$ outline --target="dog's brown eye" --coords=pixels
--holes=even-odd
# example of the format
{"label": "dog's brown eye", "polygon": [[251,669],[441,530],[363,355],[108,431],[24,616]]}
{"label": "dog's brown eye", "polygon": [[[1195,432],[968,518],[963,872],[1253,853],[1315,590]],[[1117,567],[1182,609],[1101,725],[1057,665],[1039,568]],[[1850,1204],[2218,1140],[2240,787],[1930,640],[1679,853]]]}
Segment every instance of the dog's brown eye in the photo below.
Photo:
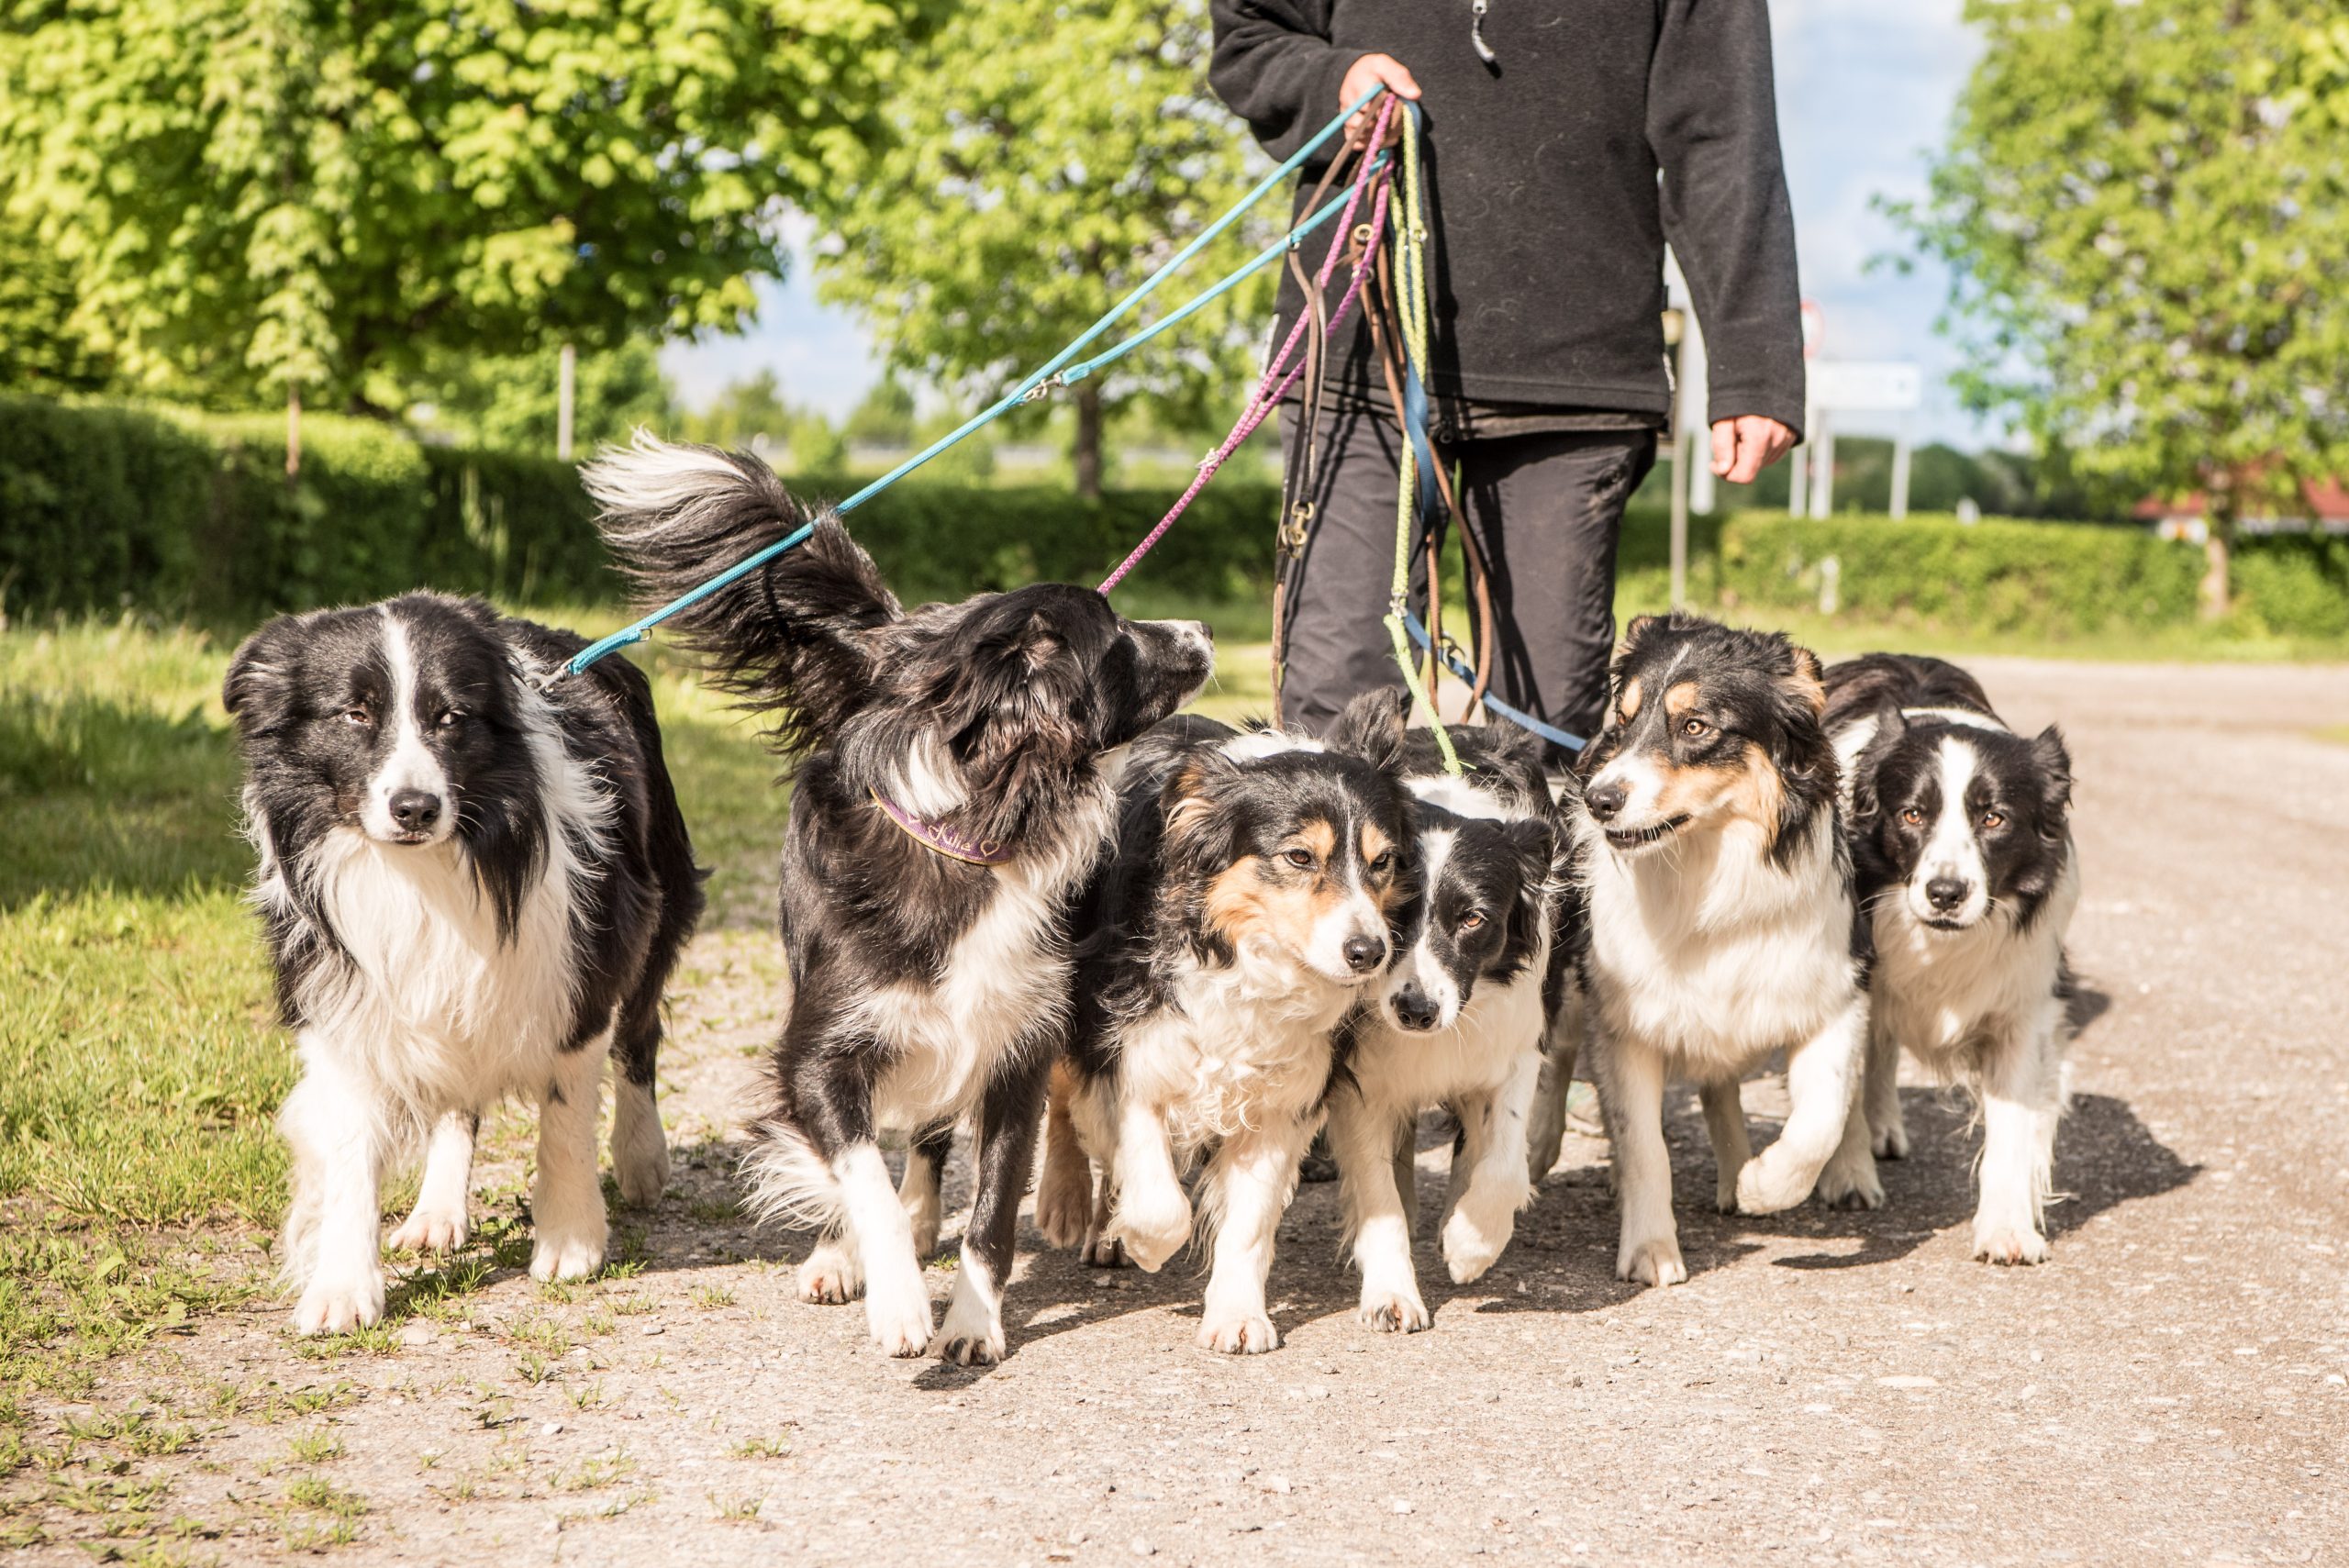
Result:
{"label": "dog's brown eye", "polygon": [[362,726],[369,724],[371,719],[367,710],[362,706],[353,706],[344,710],[340,717],[347,723]]}
{"label": "dog's brown eye", "polygon": [[1980,826],[1986,829],[1994,829],[2003,825],[2006,819],[2003,814],[1995,810],[1984,812],[1980,818]]}
{"label": "dog's brown eye", "polygon": [[1462,917],[1458,928],[1462,931],[1472,931],[1482,928],[1486,922],[1486,916],[1480,911],[1471,910]]}
{"label": "dog's brown eye", "polygon": [[1912,807],[1902,810],[1900,819],[1904,824],[1913,827],[1922,826],[1924,819],[1923,812]]}
{"label": "dog's brown eye", "polygon": [[1305,849],[1293,848],[1285,851],[1283,857],[1290,865],[1301,869],[1311,869],[1315,862],[1312,853]]}
{"label": "dog's brown eye", "polygon": [[451,709],[440,714],[437,720],[438,727],[444,729],[453,728],[469,716],[459,710]]}
{"label": "dog's brown eye", "polygon": [[1703,720],[1692,717],[1683,720],[1681,727],[1684,734],[1693,738],[1702,736],[1709,732],[1709,727]]}
{"label": "dog's brown eye", "polygon": [[1384,873],[1391,867],[1394,858],[1392,851],[1382,851],[1370,861],[1369,869],[1375,873]]}

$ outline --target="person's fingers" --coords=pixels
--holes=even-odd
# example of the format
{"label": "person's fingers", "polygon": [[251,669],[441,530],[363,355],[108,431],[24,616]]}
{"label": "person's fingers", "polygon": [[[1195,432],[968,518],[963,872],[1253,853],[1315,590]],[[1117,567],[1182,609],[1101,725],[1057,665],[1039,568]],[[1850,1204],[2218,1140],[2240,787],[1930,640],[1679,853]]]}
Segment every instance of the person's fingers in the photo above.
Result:
{"label": "person's fingers", "polygon": [[1399,61],[1388,58],[1383,61],[1379,72],[1379,79],[1391,90],[1403,98],[1416,100],[1421,96],[1421,91],[1408,69]]}
{"label": "person's fingers", "polygon": [[1718,476],[1728,477],[1736,460],[1738,441],[1735,421],[1724,420],[1714,424],[1710,428],[1712,472]]}

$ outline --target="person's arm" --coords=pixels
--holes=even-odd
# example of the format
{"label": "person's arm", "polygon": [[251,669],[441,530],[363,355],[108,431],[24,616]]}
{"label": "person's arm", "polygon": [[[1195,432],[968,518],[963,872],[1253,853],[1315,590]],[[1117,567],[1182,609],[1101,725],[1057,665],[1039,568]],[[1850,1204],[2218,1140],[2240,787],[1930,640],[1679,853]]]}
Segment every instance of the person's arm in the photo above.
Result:
{"label": "person's arm", "polygon": [[1779,148],[1766,0],[1666,0],[1649,83],[1648,139],[1663,172],[1662,220],[1689,285],[1709,356],[1715,472],[1746,484],[1798,440],[1806,406],[1799,294],[1793,223]]}
{"label": "person's arm", "polygon": [[1337,0],[1214,0],[1210,6],[1214,40],[1208,83],[1218,96],[1244,120],[1269,154],[1285,159],[1298,149],[1343,106],[1339,93],[1360,52],[1341,50],[1329,42],[1330,13]]}

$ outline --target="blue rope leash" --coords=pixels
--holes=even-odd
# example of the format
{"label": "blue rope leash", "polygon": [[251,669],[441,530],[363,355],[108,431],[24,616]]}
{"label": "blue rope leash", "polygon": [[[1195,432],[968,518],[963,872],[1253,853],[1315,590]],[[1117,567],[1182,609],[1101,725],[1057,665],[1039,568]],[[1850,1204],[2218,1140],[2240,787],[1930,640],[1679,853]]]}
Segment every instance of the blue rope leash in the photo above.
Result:
{"label": "blue rope leash", "polygon": [[[832,507],[835,515],[849,512],[989,423],[1049,389],[1071,361],[1290,175],[1332,138],[1354,113],[1367,106],[1385,88],[1374,87],[1340,113],[1220,217],[1169,259],[1044,365],[1039,367],[1000,400]],[[621,648],[641,640],[656,626],[805,541],[813,532],[812,523],[744,560],[706,584],[625,628],[587,646],[566,663],[564,671],[574,675]],[[1085,363],[1071,381],[1103,366],[1190,315],[1285,252],[1297,240],[1318,227],[1343,205],[1337,200],[1168,318]]]}
{"label": "blue rope leash", "polygon": [[[1586,741],[1488,695],[1482,699],[1482,706],[1521,728],[1567,750],[1580,751]],[[1406,610],[1404,623],[1413,640],[1423,650],[1435,652],[1452,673],[1464,683],[1474,684],[1475,672],[1449,649],[1435,649],[1426,627],[1416,615]]]}

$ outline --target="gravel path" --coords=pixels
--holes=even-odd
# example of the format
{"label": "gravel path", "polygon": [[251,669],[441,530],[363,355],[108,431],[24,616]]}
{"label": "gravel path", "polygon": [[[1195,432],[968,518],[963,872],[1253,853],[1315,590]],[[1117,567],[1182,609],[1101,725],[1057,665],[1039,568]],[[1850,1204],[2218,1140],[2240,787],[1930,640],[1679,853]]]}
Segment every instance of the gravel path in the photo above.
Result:
{"label": "gravel path", "polygon": [[[49,1414],[82,1424],[141,1407],[178,1440],[95,1443],[122,1457],[114,1507],[16,1491],[52,1540],[23,1561],[83,1564],[105,1530],[178,1518],[186,1559],[262,1560],[325,1546],[348,1562],[1013,1563],[1509,1561],[2349,1562],[2349,748],[2312,733],[2349,723],[2349,671],[1981,662],[1979,673],[2017,726],[2062,721],[2076,752],[2087,889],[2072,943],[2084,987],[2074,1111],[2059,1137],[2054,1262],[2013,1272],[1967,1261],[1973,1134],[1961,1106],[1909,1088],[1913,1157],[1885,1171],[1891,1206],[1878,1214],[1718,1218],[1694,1096],[1675,1095],[1673,1138],[1690,1284],[1648,1294],[1615,1283],[1603,1144],[1574,1136],[1502,1262],[1472,1288],[1447,1284],[1423,1222],[1419,1258],[1436,1329],[1402,1340],[1363,1329],[1336,1254],[1335,1191],[1307,1188],[1285,1222],[1272,1294],[1286,1345],[1264,1358],[1219,1359],[1192,1347],[1200,1282],[1189,1270],[1104,1275],[1028,1246],[1010,1298],[1013,1355],[987,1373],[883,1360],[863,1344],[861,1310],[798,1305],[790,1280],[806,1238],[750,1232],[732,1211],[726,1112],[768,1030],[780,965],[764,934],[721,929],[696,943],[663,1076],[679,1177],[658,1215],[627,1216],[641,1270],[554,1297],[507,1265],[467,1291],[419,1282],[378,1341],[306,1360],[284,1330],[282,1306],[204,1323],[109,1373],[91,1404]],[[513,1216],[521,1173],[510,1124],[481,1177],[492,1215]],[[1747,1104],[1765,1122],[1784,1101],[1760,1082]]]}

